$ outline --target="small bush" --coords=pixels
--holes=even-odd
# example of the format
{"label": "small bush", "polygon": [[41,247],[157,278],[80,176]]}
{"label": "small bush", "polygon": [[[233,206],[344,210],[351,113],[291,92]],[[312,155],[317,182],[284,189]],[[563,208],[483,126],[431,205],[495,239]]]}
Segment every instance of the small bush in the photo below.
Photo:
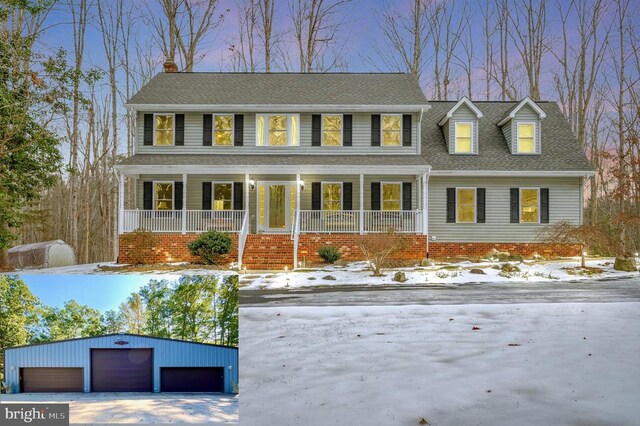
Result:
{"label": "small bush", "polygon": [[195,240],[189,243],[188,247],[192,255],[200,257],[205,264],[217,264],[221,256],[231,253],[232,241],[229,235],[225,233],[214,231],[209,231],[201,235]]}
{"label": "small bush", "polygon": [[126,247],[129,252],[130,263],[136,265],[148,263],[148,259],[153,257],[155,253],[154,252],[160,241],[158,235],[152,232],[140,229],[139,229],[121,237],[121,243]]}
{"label": "small bush", "polygon": [[337,248],[333,246],[326,245],[319,248],[317,254],[323,259],[325,263],[333,263],[337,261],[341,258],[341,255]]}

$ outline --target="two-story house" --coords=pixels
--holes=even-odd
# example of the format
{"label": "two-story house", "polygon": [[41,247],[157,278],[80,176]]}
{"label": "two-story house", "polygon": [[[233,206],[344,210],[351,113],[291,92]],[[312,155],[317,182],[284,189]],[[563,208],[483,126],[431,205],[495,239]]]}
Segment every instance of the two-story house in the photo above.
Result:
{"label": "two-story house", "polygon": [[[120,177],[119,224],[119,262],[127,262],[134,247],[127,236],[141,228],[158,234],[157,256],[149,262],[191,260],[186,245],[200,233],[212,229],[231,233],[234,243],[231,258],[250,268],[283,268],[318,259],[316,250],[327,243],[339,247],[346,259],[362,258],[358,246],[361,235],[386,232],[389,228],[406,235],[411,242],[403,253],[404,258],[486,254],[492,247],[524,254],[575,254],[576,247],[552,247],[535,241],[536,232],[544,225],[564,220],[579,224],[582,219],[582,183],[593,171],[556,104],[525,99],[520,102],[473,102],[465,97],[458,102],[427,101],[414,76],[406,74],[344,73],[317,74],[185,73],[165,72],[157,75],[126,103],[136,114],[135,154],[116,166]],[[135,179],[135,205],[124,209],[125,175]]]}

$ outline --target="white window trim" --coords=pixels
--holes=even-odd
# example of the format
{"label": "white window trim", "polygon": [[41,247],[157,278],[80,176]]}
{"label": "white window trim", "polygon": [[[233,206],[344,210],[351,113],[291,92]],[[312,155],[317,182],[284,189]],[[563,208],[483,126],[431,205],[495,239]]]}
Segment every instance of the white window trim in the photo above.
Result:
{"label": "white window trim", "polygon": [[[234,200],[234,182],[230,181],[211,181],[212,186],[211,191],[211,199],[212,203],[211,208],[212,211],[232,211],[234,210],[233,206]],[[230,184],[231,186],[231,209],[229,210],[215,210],[214,205],[215,207],[215,185],[218,184]]]}
{"label": "white window trim", "polygon": [[[232,113],[212,113],[212,146],[225,148],[229,147],[233,147],[235,143],[235,115]],[[232,116],[231,139],[231,145],[217,145],[215,142],[215,136],[216,128],[215,124],[216,120],[215,121],[216,116]]]}
{"label": "white window trim", "polygon": [[[467,224],[476,224],[477,222],[477,187],[456,187],[455,195],[456,209],[456,223]],[[459,220],[458,211],[459,213],[458,206],[459,206],[458,199],[458,190],[464,190],[466,189],[473,189],[474,191],[474,209],[473,222],[462,222]]]}
{"label": "white window trim", "polygon": [[[454,134],[453,136],[454,150],[453,150],[455,154],[466,155],[475,154],[474,145],[474,133],[475,123],[472,121],[454,121]],[[470,141],[470,152],[458,152],[457,147],[457,124],[468,124],[471,126]]]}
{"label": "white window trim", "polygon": [[[153,146],[175,146],[176,132],[176,123],[175,118],[176,114],[174,113],[154,113],[153,116]],[[172,116],[173,118],[173,126],[172,130],[173,134],[173,141],[172,145],[157,145],[156,142],[156,116]]]}
{"label": "white window trim", "polygon": [[[380,147],[393,149],[402,148],[403,144],[402,138],[404,129],[403,128],[403,114],[381,114],[380,125]],[[396,146],[392,145],[385,145],[383,135],[384,134],[383,125],[384,117],[400,117],[400,144]]]}
{"label": "white window trim", "polygon": [[[519,187],[519,212],[518,210],[519,217],[519,224],[539,224],[541,215],[541,204],[540,187]],[[522,199],[522,190],[536,190],[538,195],[537,196],[538,203],[537,216],[537,222],[523,222],[522,215],[522,210],[523,206]]]}
{"label": "white window trim", "polygon": [[336,146],[330,145],[324,145],[324,116],[341,116],[340,137],[340,146],[344,146],[344,142],[343,138],[344,134],[344,114],[340,113],[329,113],[325,114],[321,114],[321,135],[320,133],[321,140],[321,146],[331,148]]}
{"label": "white window trim", "polygon": [[[301,143],[300,138],[301,123],[300,114],[284,113],[264,113],[266,114],[257,113],[255,116],[255,146],[273,149],[280,149],[292,147],[299,147]],[[287,116],[287,146],[273,146],[269,144],[269,116]],[[290,126],[290,118],[294,116],[298,117],[298,124],[297,135],[298,145],[292,145],[291,141],[292,137],[292,134]],[[265,116],[264,131],[264,145],[258,145],[258,139],[259,136],[257,131],[258,125],[258,120],[259,116]]]}
{"label": "white window trim", "polygon": [[[175,181],[152,181],[153,186],[152,195],[153,210],[162,212],[163,211],[175,211]],[[156,194],[155,187],[156,189],[156,184],[171,184],[172,192],[171,198],[172,202],[172,209],[170,210],[160,210],[156,208]],[[183,204],[184,202],[186,200],[183,200]]]}
{"label": "white window trim", "polygon": [[[380,211],[397,211],[402,212],[403,210],[403,186],[403,182],[401,181],[381,181],[380,184]],[[399,185],[400,187],[400,209],[398,210],[384,210],[384,209],[383,186],[386,184],[392,184]]]}
{"label": "white window trim", "polygon": [[[325,212],[324,205],[324,185],[327,184],[339,184],[340,186],[340,210],[337,211],[342,211],[344,210],[343,201],[344,192],[343,191],[343,182],[335,181],[322,181],[321,184],[321,210]],[[325,211],[329,211],[331,210],[327,210]]]}
{"label": "white window trim", "polygon": [[[538,123],[534,121],[515,121],[516,127],[516,153],[520,155],[535,155],[539,154],[537,147],[537,143],[536,132]],[[533,125],[533,152],[521,152],[520,147],[519,133],[519,129],[520,125]]]}

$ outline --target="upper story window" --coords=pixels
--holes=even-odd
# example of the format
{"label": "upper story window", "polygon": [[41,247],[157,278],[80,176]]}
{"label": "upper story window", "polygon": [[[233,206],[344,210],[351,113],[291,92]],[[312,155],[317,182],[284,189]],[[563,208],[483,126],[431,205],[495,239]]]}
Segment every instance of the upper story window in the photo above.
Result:
{"label": "upper story window", "polygon": [[540,220],[539,211],[540,213],[540,192],[539,188],[520,188],[520,223],[538,223]]}
{"label": "upper story window", "polygon": [[342,146],[342,122],[343,118],[342,115],[322,115],[322,146]]}
{"label": "upper story window", "polygon": [[155,210],[173,210],[174,186],[172,182],[154,182],[154,206]]}
{"label": "upper story window", "polygon": [[324,210],[337,211],[342,210],[342,183],[328,183],[322,182],[322,209]]}
{"label": "upper story window", "polygon": [[476,188],[456,188],[456,223],[475,223],[476,219]]}
{"label": "upper story window", "polygon": [[517,123],[517,152],[525,154],[531,154],[535,153],[535,123],[532,122],[528,123]]}
{"label": "upper story window", "polygon": [[233,145],[234,116],[235,115],[229,114],[215,114],[213,122],[213,129],[214,135],[213,139],[216,146],[229,146]]}
{"label": "upper story window", "polygon": [[277,147],[296,146],[299,144],[299,114],[258,114],[256,117],[256,146],[273,146]]}
{"label": "upper story window", "polygon": [[382,146],[401,146],[402,119],[402,115],[382,115]]}
{"label": "upper story window", "polygon": [[473,124],[472,122],[455,122],[455,132],[454,153],[472,153],[473,149],[472,146]]}
{"label": "upper story window", "polygon": [[382,198],[382,211],[397,211],[401,210],[401,198],[402,192],[401,183],[381,183]]}
{"label": "upper story window", "polygon": [[232,210],[233,190],[233,184],[229,182],[214,182],[212,186],[213,186],[213,210],[219,211],[222,210]]}
{"label": "upper story window", "polygon": [[174,145],[174,130],[175,114],[154,114],[154,145],[161,146],[170,146]]}

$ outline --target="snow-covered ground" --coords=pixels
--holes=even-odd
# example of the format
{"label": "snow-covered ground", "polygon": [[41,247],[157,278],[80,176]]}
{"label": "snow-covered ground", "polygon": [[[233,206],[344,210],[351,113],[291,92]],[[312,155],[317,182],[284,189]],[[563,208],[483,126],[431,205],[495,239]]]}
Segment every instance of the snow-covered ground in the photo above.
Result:
{"label": "snow-covered ground", "polygon": [[[587,260],[587,268],[599,268],[586,271],[579,269],[579,258],[560,261],[526,261],[522,263],[510,262],[519,268],[519,272],[504,273],[500,268],[504,263],[487,261],[479,263],[465,262],[442,264],[426,267],[397,268],[385,270],[383,277],[373,277],[365,262],[353,262],[344,267],[328,265],[322,268],[297,271],[261,274],[248,274],[240,278],[244,289],[271,289],[308,287],[321,285],[325,286],[344,285],[379,285],[400,284],[392,279],[397,271],[405,272],[407,281],[403,283],[408,285],[417,284],[457,284],[487,282],[545,282],[587,279],[602,279],[620,277],[638,276],[638,273],[621,272],[613,270],[613,259]],[[471,269],[481,269],[485,274],[473,274]]]}
{"label": "snow-covered ground", "polygon": [[439,306],[242,308],[240,321],[241,349],[240,353],[241,421],[243,425],[418,425],[422,417],[432,425],[637,425],[640,398],[640,303],[467,305]]}
{"label": "snow-covered ground", "polygon": [[38,275],[43,274],[47,275],[52,274],[70,275],[83,274],[142,274],[163,275],[167,274],[176,275],[224,275],[235,274],[235,272],[230,270],[208,268],[204,268],[196,266],[190,267],[188,263],[180,263],[166,264],[154,267],[153,265],[139,269],[129,269],[129,265],[112,262],[100,262],[102,263],[83,264],[61,267],[38,269],[24,269],[3,273],[6,274],[21,274]]}

